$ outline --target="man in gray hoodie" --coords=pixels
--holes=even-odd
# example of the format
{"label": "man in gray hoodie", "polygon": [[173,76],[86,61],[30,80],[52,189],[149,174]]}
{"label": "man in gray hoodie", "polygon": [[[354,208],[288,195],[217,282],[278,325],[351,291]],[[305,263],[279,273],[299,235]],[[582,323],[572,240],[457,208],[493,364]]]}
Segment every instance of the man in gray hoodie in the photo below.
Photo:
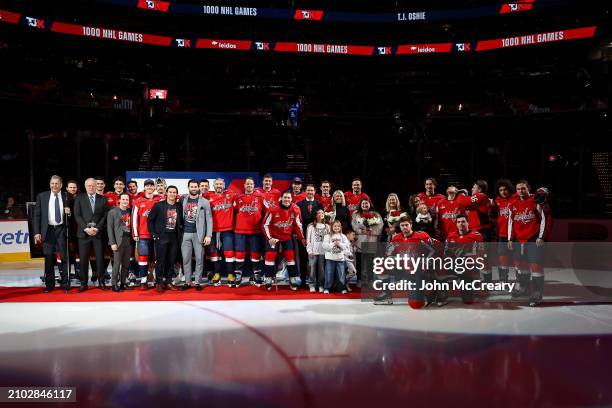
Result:
{"label": "man in gray hoodie", "polygon": [[199,185],[197,181],[192,179],[188,183],[189,194],[183,197],[182,202],[184,221],[183,236],[181,244],[181,249],[185,279],[183,290],[187,289],[191,285],[192,269],[192,254],[195,255],[195,285],[196,290],[202,290],[200,283],[203,267],[203,246],[210,245],[212,234],[212,215],[209,201],[200,195]]}

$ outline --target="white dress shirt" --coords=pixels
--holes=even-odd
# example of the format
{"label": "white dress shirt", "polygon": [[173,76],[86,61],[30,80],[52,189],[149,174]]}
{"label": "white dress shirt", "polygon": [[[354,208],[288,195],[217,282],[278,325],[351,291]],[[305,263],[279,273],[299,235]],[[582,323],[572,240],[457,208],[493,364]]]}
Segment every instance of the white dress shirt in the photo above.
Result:
{"label": "white dress shirt", "polygon": [[48,208],[48,225],[55,226],[63,224],[63,219],[64,209],[62,196],[61,191],[57,193],[59,200],[59,204],[61,219],[59,223],[56,222],[55,217],[55,194],[51,190]]}

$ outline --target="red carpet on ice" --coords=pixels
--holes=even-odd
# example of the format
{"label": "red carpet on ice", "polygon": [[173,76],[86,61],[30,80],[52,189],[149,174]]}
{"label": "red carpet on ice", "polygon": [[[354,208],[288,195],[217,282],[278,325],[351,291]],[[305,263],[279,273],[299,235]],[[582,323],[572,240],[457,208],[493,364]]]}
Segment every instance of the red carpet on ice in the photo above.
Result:
{"label": "red carpet on ice", "polygon": [[361,295],[358,289],[344,295],[337,293],[326,294],[318,293],[311,293],[307,290],[302,289],[297,291],[290,290],[288,286],[282,285],[269,291],[262,287],[246,286],[239,288],[230,288],[226,286],[218,287],[207,287],[201,291],[191,289],[184,291],[175,291],[167,290],[161,294],[152,289],[144,291],[137,289],[117,293],[110,290],[105,291],[92,287],[83,293],[77,293],[77,288],[72,288],[68,294],[58,288],[49,293],[43,293],[43,287],[0,287],[0,302],[94,302],[117,301],[186,301],[191,300],[202,301],[255,300],[280,300],[359,299]]}

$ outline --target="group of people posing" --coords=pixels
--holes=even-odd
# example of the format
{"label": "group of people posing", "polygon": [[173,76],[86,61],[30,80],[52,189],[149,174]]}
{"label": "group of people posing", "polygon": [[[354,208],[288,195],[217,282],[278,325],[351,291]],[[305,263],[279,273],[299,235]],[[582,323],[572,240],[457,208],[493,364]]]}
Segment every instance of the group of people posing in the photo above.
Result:
{"label": "group of people posing", "polygon": [[[68,257],[70,246],[73,260],[79,257],[80,293],[88,288],[90,258],[92,262],[92,280],[106,291],[105,247],[112,252],[111,289],[115,291],[131,290],[135,285],[144,290],[154,286],[157,291],[189,289],[202,290],[205,282],[217,286],[224,282],[231,287],[239,287],[247,275],[251,284],[271,289],[279,270],[286,269],[292,291],[305,286],[312,292],[350,291],[347,278],[355,275],[359,286],[363,271],[368,271],[368,248],[377,243],[411,242],[430,246],[436,243],[497,241],[497,264],[501,281],[507,281],[510,266],[516,267],[518,287],[513,297],[529,296],[532,306],[541,303],[543,289],[542,249],[550,230],[551,218],[546,202],[547,192],[544,188],[531,195],[528,181],[522,180],[514,184],[507,180],[498,180],[496,198],[489,198],[487,181],[478,180],[473,184],[471,194],[452,185],[447,188],[445,196],[436,192],[436,179],[425,179],[425,191],[410,197],[407,208],[402,207],[398,194],[388,194],[383,214],[376,211],[370,198],[362,189],[362,181],[356,177],[352,182],[350,191],[331,190],[331,183],[325,180],[320,183],[318,192],[313,184],[304,185],[297,176],[288,191],[282,192],[274,188],[272,175],[266,174],[261,187],[256,188],[254,179],[246,178],[241,192],[227,190],[223,179],[209,180],[188,180],[188,194],[180,196],[176,186],[167,186],[163,179],[145,181],[143,190],[139,192],[138,183],[118,177],[113,181],[113,191],[106,192],[103,178],[90,178],[84,182],[85,192],[79,195],[77,182],[69,181],[65,193],[60,176],[53,176],[50,181],[50,190],[39,194],[33,220],[34,238],[44,249],[46,293],[55,288],[53,266],[57,253],[61,263],[61,287],[68,292],[70,288]],[[375,299],[378,304],[392,304],[391,293],[383,293]],[[487,268],[481,277],[486,283],[491,281],[491,268]],[[447,304],[442,296],[424,303]],[[513,248],[513,242],[519,243],[520,249]]]}

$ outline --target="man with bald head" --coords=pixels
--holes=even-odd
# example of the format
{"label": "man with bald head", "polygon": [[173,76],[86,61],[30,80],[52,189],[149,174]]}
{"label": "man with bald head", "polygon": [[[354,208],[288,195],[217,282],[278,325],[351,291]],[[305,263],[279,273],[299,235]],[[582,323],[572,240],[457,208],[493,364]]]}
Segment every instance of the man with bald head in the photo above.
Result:
{"label": "man with bald head", "polygon": [[88,255],[93,246],[95,255],[96,271],[99,285],[101,289],[106,290],[104,275],[104,251],[102,238],[103,232],[106,227],[106,217],[108,208],[106,205],[106,199],[103,195],[96,193],[96,180],[93,178],[88,178],[85,182],[85,192],[77,197],[74,204],[74,214],[77,225],[77,234],[80,258],[81,285],[79,292],[87,291],[87,286],[89,271]]}

